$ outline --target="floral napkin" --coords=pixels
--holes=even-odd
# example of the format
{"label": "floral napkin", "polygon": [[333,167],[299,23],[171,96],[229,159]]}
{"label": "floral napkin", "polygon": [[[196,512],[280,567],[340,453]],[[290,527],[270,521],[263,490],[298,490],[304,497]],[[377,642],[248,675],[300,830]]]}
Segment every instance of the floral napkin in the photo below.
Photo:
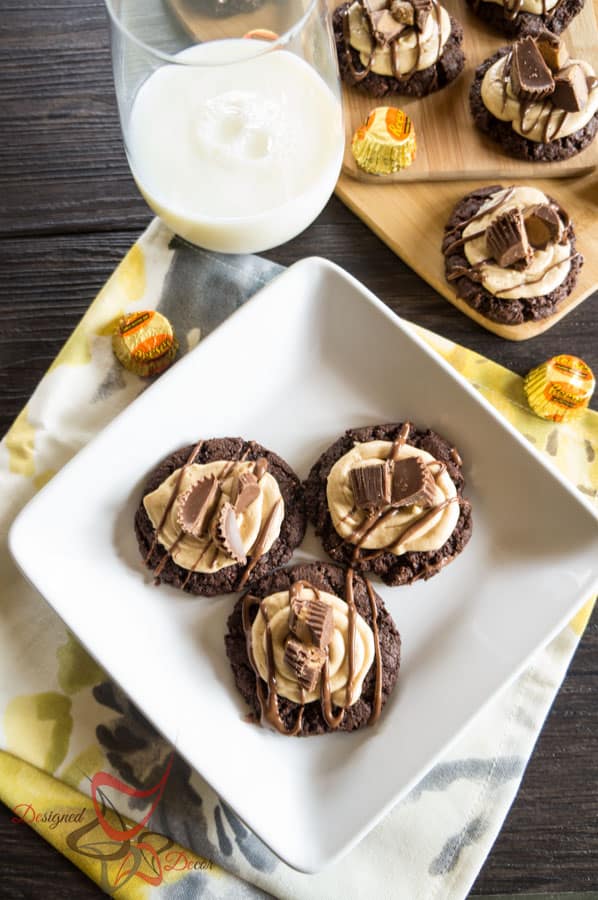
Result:
{"label": "floral napkin", "polygon": [[[484,711],[413,791],[342,861],[318,875],[299,874],[277,859],[153,729],[116,684],[96,665],[13,564],[7,548],[7,531],[18,510],[88,441],[143,390],[147,382],[123,370],[112,357],[110,335],[116,318],[124,312],[157,307],[172,321],[185,354],[281,269],[258,257],[230,257],[204,252],[181,242],[156,220],[129,252],[93,303],[0,446],[0,799],[14,811],[14,828],[29,824],[113,896],[125,898],[247,898],[266,894],[287,898],[350,898],[391,897],[428,900],[465,897],[494,841],[514,797],[539,732],[592,610],[592,598],[563,632],[535,657],[532,665]],[[416,331],[467,379],[583,492],[598,505],[598,414],[588,411],[578,422],[558,426],[536,419],[525,406],[521,377],[422,328]]]}

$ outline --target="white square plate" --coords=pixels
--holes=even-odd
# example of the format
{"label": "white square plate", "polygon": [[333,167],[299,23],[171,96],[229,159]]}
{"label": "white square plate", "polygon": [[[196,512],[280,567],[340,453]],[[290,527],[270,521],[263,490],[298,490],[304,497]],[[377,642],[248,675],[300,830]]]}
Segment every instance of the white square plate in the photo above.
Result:
{"label": "white square plate", "polygon": [[[288,269],[157,381],[73,459],[19,515],[10,532],[10,548],[22,570],[91,653],[159,729],[265,843],[291,866],[315,872],[352,847],[424,773],[479,709],[523,668],[531,653],[555,634],[596,587],[598,568],[598,522],[593,510],[469,385],[357,281],[325,260],[307,259]],[[462,555],[431,581],[396,590],[377,585],[403,636],[403,662],[397,687],[375,729],[294,740],[246,724],[224,649],[225,624],[235,597],[192,598],[168,586],[154,587],[140,560],[132,522],[145,476],[164,455],[203,436],[243,435],[280,452],[303,478],[318,455],[347,427],[406,419],[441,432],[460,448],[474,516],[474,535]],[[325,556],[311,533],[299,555]]]}

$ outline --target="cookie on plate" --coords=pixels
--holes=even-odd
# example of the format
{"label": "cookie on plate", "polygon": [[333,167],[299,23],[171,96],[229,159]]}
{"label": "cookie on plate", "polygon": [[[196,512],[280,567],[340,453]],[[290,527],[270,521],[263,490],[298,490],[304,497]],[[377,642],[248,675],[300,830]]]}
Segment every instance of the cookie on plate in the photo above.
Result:
{"label": "cookie on plate", "polygon": [[333,13],[333,26],[341,75],[344,82],[352,86],[356,85],[371,96],[377,98],[393,93],[422,98],[452,82],[462,72],[465,57],[462,50],[463,28],[436,0],[353,0],[338,7]]}
{"label": "cookie on plate", "polygon": [[598,129],[598,80],[593,69],[587,62],[568,58],[567,50],[562,40],[553,35],[544,35],[537,38],[527,37],[510,46],[503,47],[478,67],[470,92],[470,108],[476,126],[498,144],[509,155],[535,162],[552,162],[567,159],[581,152],[592,142]]}
{"label": "cookie on plate", "polygon": [[445,272],[448,281],[452,283],[458,296],[479,313],[492,321],[510,325],[542,319],[553,314],[575,286],[583,261],[582,255],[577,251],[574,227],[566,212],[556,201],[535,187],[493,185],[475,190],[457,203],[446,226],[442,248],[445,258]]}
{"label": "cookie on plate", "polygon": [[166,582],[193,594],[212,596],[238,590],[288,561],[304,534],[306,522],[303,494],[300,480],[288,464],[276,454],[253,441],[228,437],[207,439],[175,451],[163,460],[149,476],[135,518],[135,529],[142,557],[158,582]]}
{"label": "cookie on plate", "polygon": [[402,585],[433,576],[462,551],[470,538],[472,526],[470,503],[462,495],[464,481],[459,453],[447,440],[431,430],[420,430],[408,422],[368,426],[348,430],[325,451],[312,468],[305,485],[307,512],[326,551],[333,560],[379,576],[388,586]]}
{"label": "cookie on plate", "polygon": [[516,38],[527,35],[536,35],[547,29],[555,34],[560,34],[583,8],[585,0],[466,0],[473,12],[492,27],[508,36]]}
{"label": "cookie on plate", "polygon": [[[229,619],[225,644],[237,687],[251,709],[256,721],[283,734],[306,736],[338,730],[351,731],[375,723],[395,684],[399,672],[401,641],[399,633],[382,600],[365,579],[354,572],[328,563],[316,562],[279,570],[254,583],[251,592],[238,600]],[[349,650],[351,644],[355,649],[353,656]]]}

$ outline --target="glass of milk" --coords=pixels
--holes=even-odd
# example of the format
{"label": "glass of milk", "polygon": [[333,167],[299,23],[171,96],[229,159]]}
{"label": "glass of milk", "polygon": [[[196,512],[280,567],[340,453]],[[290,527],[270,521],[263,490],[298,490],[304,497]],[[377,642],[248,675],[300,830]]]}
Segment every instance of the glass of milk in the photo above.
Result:
{"label": "glass of milk", "polygon": [[229,253],[247,253],[265,250],[295,237],[317,217],[333,191],[340,169],[344,143],[339,75],[326,0],[105,0],[110,18],[115,85],[126,152],[135,181],[150,207],[180,236],[204,248]]}

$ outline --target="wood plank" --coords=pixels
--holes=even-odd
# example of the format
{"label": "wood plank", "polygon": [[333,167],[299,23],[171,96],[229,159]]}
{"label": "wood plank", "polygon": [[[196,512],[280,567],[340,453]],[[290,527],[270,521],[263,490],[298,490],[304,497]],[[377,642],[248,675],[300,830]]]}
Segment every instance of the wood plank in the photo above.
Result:
{"label": "wood plank", "polygon": [[66,0],[45,4],[29,0],[7,0],[2,5],[2,38],[0,46],[2,117],[2,139],[0,143],[0,235],[131,228],[139,230],[150,220],[150,213],[131,179],[122,143],[112,77],[107,20],[102,0]]}

